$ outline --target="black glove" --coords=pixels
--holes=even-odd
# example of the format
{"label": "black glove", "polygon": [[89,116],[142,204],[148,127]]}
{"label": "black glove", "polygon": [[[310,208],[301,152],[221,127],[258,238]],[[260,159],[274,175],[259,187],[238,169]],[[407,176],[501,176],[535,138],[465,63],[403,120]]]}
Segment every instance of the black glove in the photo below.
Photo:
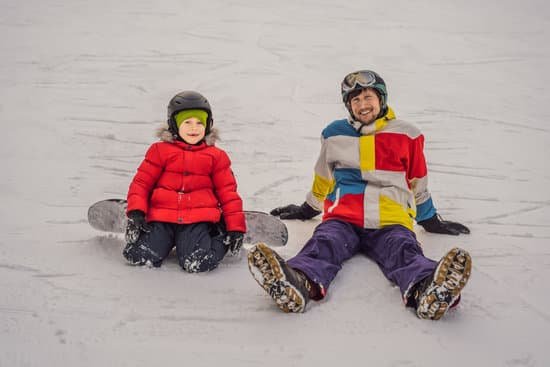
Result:
{"label": "black glove", "polygon": [[443,234],[455,235],[464,234],[469,234],[470,230],[465,226],[459,223],[455,222],[442,220],[442,218],[437,214],[432,217],[428,219],[418,222],[419,226],[420,225],[428,232]]}
{"label": "black glove", "polygon": [[132,210],[127,213],[128,220],[126,228],[125,239],[128,244],[135,244],[139,237],[142,232],[150,233],[150,227],[147,223],[145,217],[145,213],[139,210]]}
{"label": "black glove", "polygon": [[232,256],[234,256],[238,255],[242,247],[243,243],[244,234],[242,232],[228,231],[223,241],[224,245],[227,246],[228,250]]}
{"label": "black glove", "polygon": [[270,213],[271,215],[278,216],[282,219],[298,219],[305,220],[310,219],[322,213],[310,206],[307,202],[305,202],[300,206],[293,204],[273,209]]}
{"label": "black glove", "polygon": [[143,249],[139,246],[134,243],[127,243],[123,251],[123,255],[126,259],[131,265],[144,265],[146,262],[145,258],[143,254]]}

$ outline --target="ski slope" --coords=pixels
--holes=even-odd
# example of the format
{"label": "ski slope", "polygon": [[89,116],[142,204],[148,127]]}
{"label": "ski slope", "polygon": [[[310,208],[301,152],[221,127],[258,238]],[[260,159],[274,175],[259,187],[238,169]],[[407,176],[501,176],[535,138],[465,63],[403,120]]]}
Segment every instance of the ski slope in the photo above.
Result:
{"label": "ski slope", "polygon": [[[0,366],[7,366],[277,366],[549,366],[548,343],[550,320],[550,223],[550,136],[549,7],[547,1],[357,1],[297,0],[127,1],[0,0],[0,123],[4,130],[0,153]],[[249,274],[245,259],[228,259],[213,273],[193,275],[181,271],[174,257],[158,269],[127,267],[121,255],[123,237],[96,232],[85,223],[89,204],[108,197],[124,197],[131,179],[166,112],[166,104],[175,93],[191,88],[209,97],[222,140],[219,145],[229,153],[247,210],[268,210],[279,205],[302,202],[310,186],[322,127],[346,113],[339,96],[339,83],[346,73],[365,67],[378,71],[388,83],[389,102],[398,117],[417,124],[425,134],[431,191],[440,215],[469,225],[472,235],[455,237],[416,232],[428,256],[437,259],[455,245],[470,250],[475,266],[459,307],[439,322],[422,321],[401,304],[399,290],[390,284],[372,261],[359,255],[349,261],[336,278],[325,301],[312,304],[304,315],[282,314]],[[280,251],[285,258],[296,254],[319,220],[289,222],[289,244]]]}

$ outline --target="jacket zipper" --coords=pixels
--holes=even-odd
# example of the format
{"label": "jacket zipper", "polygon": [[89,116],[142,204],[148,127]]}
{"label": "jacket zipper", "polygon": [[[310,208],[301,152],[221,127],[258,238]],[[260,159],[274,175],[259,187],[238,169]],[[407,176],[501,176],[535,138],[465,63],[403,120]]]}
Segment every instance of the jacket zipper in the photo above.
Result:
{"label": "jacket zipper", "polygon": [[182,223],[183,220],[182,215],[182,210],[181,205],[183,193],[181,190],[179,193],[178,191],[178,207],[177,211],[178,219],[177,217],[178,223]]}
{"label": "jacket zipper", "polygon": [[183,223],[183,218],[182,211],[183,213],[182,204],[183,197],[185,190],[184,185],[185,173],[183,173],[182,176],[182,184],[179,192],[178,193],[178,219],[177,217],[178,223]]}

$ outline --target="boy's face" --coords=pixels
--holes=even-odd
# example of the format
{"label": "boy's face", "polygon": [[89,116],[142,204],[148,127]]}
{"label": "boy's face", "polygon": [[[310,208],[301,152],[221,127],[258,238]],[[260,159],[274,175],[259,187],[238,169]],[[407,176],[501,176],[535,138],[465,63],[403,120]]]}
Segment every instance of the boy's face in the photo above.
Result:
{"label": "boy's face", "polygon": [[350,99],[349,101],[354,118],[359,121],[363,123],[368,124],[372,122],[376,119],[379,114],[381,109],[380,102],[379,98],[375,91],[370,88],[362,90],[360,94]]}
{"label": "boy's face", "polygon": [[205,127],[200,120],[194,117],[191,117],[181,122],[178,132],[180,136],[186,143],[191,144],[196,144],[204,138],[205,134]]}

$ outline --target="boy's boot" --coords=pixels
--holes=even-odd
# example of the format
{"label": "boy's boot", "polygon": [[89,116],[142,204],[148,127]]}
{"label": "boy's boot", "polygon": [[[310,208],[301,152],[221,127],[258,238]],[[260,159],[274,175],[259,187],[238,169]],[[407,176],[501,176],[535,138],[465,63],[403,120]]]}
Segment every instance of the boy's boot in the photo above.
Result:
{"label": "boy's boot", "polygon": [[249,269],[255,279],[258,283],[273,299],[279,308],[285,312],[291,312],[295,313],[304,312],[309,299],[309,293],[311,289],[311,284],[305,275],[300,272],[289,267],[283,259],[273,250],[263,243],[259,243],[251,248],[248,254],[248,263]]}
{"label": "boy's boot", "polygon": [[123,255],[126,259],[129,264],[137,266],[146,265],[150,267],[160,267],[162,263],[162,259],[153,251],[147,247],[142,244],[136,243],[132,244],[128,243],[123,250]]}
{"label": "boy's boot", "polygon": [[418,284],[413,294],[416,304],[416,313],[419,318],[426,319],[438,320],[453,306],[459,301],[460,293],[466,284],[470,276],[472,263],[471,258],[468,252],[459,248],[454,248],[447,253],[439,262],[437,267],[433,275],[426,278]]}

